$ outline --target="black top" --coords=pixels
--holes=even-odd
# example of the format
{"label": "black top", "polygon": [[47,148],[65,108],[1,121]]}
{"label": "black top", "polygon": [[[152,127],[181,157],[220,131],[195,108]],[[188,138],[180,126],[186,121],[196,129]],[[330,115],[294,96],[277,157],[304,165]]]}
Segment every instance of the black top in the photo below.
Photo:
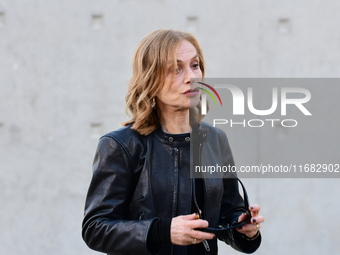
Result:
{"label": "black top", "polygon": [[[148,236],[148,247],[150,251],[156,251],[161,243],[171,243],[170,233],[171,223],[171,219],[161,219],[154,221],[150,228]],[[203,217],[204,219],[204,186],[203,179],[193,179],[193,185],[195,185],[195,196],[193,193],[193,189],[191,189],[192,195],[191,213],[198,213],[198,209],[194,201],[194,197],[196,197],[196,200]],[[181,178],[190,178],[190,148],[181,148],[183,151],[184,158],[188,159],[183,162],[179,169],[179,173]],[[202,243],[194,245],[189,245],[187,250],[187,254],[193,254],[200,255],[205,253],[205,249]],[[189,132],[184,134],[175,134],[177,135],[170,134],[173,136],[184,138],[190,137]],[[187,189],[189,187],[180,187],[183,189]],[[196,164],[198,162],[193,162]]]}

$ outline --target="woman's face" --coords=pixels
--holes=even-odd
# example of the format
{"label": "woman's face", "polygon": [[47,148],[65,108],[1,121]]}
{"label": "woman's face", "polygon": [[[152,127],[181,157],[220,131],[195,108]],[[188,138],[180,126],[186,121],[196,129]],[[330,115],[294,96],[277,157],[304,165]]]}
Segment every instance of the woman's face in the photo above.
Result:
{"label": "woman's face", "polygon": [[192,106],[196,106],[199,101],[200,93],[199,89],[190,88],[190,78],[202,78],[202,73],[199,66],[199,58],[197,54],[196,48],[189,42],[187,40],[183,40],[180,45],[177,54],[177,66],[175,70],[169,70],[165,83],[159,94],[156,96],[157,102],[157,108],[162,111],[166,110],[179,110],[188,109]]}

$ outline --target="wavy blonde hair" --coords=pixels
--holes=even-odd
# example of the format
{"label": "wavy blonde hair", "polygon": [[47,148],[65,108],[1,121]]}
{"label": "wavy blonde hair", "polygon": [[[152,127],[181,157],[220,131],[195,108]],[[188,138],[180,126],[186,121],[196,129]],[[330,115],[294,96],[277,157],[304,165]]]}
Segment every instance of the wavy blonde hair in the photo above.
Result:
{"label": "wavy blonde hair", "polygon": [[[180,45],[183,40],[187,40],[195,47],[199,58],[199,65],[202,72],[202,76],[204,76],[204,62],[203,53],[196,38],[191,34],[186,32],[168,29],[160,29],[149,34],[140,42],[135,51],[133,58],[133,72],[130,80],[126,97],[126,110],[131,113],[131,118],[128,122],[121,123],[125,126],[131,125],[131,129],[135,130],[142,135],[148,135],[160,126],[159,119],[157,111],[157,107],[152,108],[152,102],[159,92],[164,84],[169,71],[175,69],[177,65],[177,52]],[[199,113],[201,111],[197,110],[195,112]],[[200,104],[196,107],[200,108]],[[199,121],[200,117],[196,120]]]}

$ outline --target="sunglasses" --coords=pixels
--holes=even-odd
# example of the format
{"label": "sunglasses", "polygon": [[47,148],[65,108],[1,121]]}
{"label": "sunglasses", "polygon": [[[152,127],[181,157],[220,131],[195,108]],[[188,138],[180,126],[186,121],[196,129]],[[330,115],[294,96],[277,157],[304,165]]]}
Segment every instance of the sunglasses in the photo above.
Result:
{"label": "sunglasses", "polygon": [[[250,223],[251,216],[251,212],[249,210],[249,204],[248,195],[244,185],[243,184],[239,178],[236,178],[241,185],[243,192],[244,206],[242,209],[242,213],[244,213],[246,214],[246,218],[243,220],[239,222],[230,223],[226,225],[219,225],[216,227],[209,227],[204,229],[205,232],[215,233],[216,234],[221,231],[238,228],[246,224]],[[196,205],[197,209],[198,207],[198,206],[195,195],[194,196],[194,201]],[[200,219],[202,219],[202,216],[200,211],[199,209],[198,214]],[[195,184],[193,187],[194,191],[194,195],[195,193]]]}

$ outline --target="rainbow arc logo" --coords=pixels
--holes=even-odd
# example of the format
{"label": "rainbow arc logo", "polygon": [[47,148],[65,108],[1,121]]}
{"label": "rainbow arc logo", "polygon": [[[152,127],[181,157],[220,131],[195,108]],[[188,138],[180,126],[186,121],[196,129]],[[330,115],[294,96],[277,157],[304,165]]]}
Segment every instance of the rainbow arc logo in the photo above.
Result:
{"label": "rainbow arc logo", "polygon": [[212,100],[214,104],[218,104],[217,103],[216,97],[218,100],[220,105],[222,106],[222,101],[220,96],[216,90],[211,86],[205,83],[201,82],[195,82],[208,88],[196,87],[196,88],[201,90],[206,93],[203,93],[202,95],[201,108],[201,113],[202,115],[206,115],[207,111],[206,94],[208,94]]}

